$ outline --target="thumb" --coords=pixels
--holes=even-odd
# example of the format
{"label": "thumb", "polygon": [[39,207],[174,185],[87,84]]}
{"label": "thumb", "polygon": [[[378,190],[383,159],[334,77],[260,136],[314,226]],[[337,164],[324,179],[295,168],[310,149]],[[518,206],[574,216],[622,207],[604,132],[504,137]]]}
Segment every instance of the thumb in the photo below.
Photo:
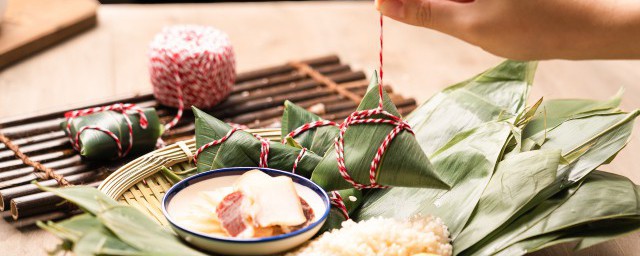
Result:
{"label": "thumb", "polygon": [[412,25],[425,27],[447,32],[455,28],[464,2],[470,2],[474,0],[375,0],[376,8],[384,15],[398,21]]}

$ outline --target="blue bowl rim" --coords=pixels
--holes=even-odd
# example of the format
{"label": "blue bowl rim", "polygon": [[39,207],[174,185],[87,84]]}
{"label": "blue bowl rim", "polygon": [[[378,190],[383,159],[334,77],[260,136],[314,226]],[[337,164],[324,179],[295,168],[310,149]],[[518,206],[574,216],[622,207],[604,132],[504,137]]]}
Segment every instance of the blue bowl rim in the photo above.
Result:
{"label": "blue bowl rim", "polygon": [[[175,184],[167,191],[163,197],[161,206],[163,214],[168,221],[173,227],[191,235],[206,239],[222,242],[241,243],[256,243],[271,242],[286,239],[306,232],[314,228],[327,219],[330,212],[330,200],[328,195],[325,190],[310,180],[302,176],[289,172],[270,168],[248,167],[227,167],[208,171],[191,176]],[[246,172],[255,169],[260,170],[270,175],[272,174],[283,175],[293,178],[294,182],[310,189],[321,197],[325,206],[325,211],[321,218],[304,228],[288,233],[280,235],[261,238],[254,238],[244,239],[217,237],[186,229],[175,223],[167,211],[167,207],[172,198],[179,192],[189,186],[191,181],[197,179],[215,174],[228,174],[224,175],[213,177],[212,178],[237,175],[228,173],[242,171]],[[204,179],[193,183],[194,184],[206,180]]]}

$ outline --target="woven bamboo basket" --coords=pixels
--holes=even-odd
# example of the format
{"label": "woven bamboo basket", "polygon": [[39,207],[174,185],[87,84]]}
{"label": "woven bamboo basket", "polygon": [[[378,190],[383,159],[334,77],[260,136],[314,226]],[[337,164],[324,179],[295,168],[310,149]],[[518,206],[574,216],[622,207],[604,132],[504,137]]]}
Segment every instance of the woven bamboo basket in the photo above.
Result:
{"label": "woven bamboo basket", "polygon": [[[161,205],[162,199],[166,191],[172,186],[173,182],[160,171],[160,167],[164,166],[168,168],[177,175],[187,175],[195,169],[192,159],[196,149],[195,139],[188,139],[190,140],[181,141],[160,149],[151,152],[132,161],[118,169],[110,175],[100,184],[99,189],[107,195],[112,198],[123,204],[130,205],[135,207],[162,225],[169,225],[161,212]],[[247,131],[273,141],[279,141],[281,136],[279,129],[254,129]]]}

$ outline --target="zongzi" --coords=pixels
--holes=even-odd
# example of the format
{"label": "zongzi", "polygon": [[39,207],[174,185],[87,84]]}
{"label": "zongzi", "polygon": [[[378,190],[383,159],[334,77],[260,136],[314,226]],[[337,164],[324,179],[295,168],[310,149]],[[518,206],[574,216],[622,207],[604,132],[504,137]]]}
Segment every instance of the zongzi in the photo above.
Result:
{"label": "zongzi", "polygon": [[61,127],[69,137],[73,146],[84,157],[94,160],[107,160],[126,156],[130,153],[140,153],[153,150],[164,129],[155,110],[151,108],[142,109],[132,104],[116,104],[108,106],[72,111],[65,114],[66,120],[61,123]]}

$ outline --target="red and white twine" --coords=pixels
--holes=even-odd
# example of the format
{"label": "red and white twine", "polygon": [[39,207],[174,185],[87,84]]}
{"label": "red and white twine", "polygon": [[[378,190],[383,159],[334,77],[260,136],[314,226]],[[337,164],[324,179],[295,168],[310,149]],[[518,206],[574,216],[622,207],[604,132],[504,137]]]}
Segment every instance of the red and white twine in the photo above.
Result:
{"label": "red and white twine", "polygon": [[267,168],[268,166],[268,157],[270,148],[270,144],[269,140],[265,139],[260,136],[256,134],[255,137],[260,140],[261,144],[261,151],[259,161],[259,167],[263,168]]}
{"label": "red and white twine", "polygon": [[[133,104],[127,104],[117,103],[117,104],[71,111],[65,113],[67,124],[65,129],[73,145],[74,149],[80,151],[80,137],[83,132],[87,130],[96,130],[102,132],[111,137],[115,141],[118,151],[118,157],[124,157],[129,153],[133,145],[133,128],[132,123],[128,116],[127,112],[135,111],[136,113],[140,115],[139,124],[142,129],[146,129],[148,125],[148,121],[142,109]],[[123,151],[122,142],[116,134],[102,127],[91,125],[84,126],[77,130],[76,135],[72,134],[71,129],[72,123],[75,118],[105,111],[115,111],[121,113],[128,127],[128,145],[126,150]]]}
{"label": "red and white twine", "polygon": [[332,201],[329,203],[339,209],[342,214],[347,220],[350,219],[346,206],[344,203],[343,199],[338,191],[332,191],[330,194],[330,200]]}
{"label": "red and white twine", "polygon": [[211,108],[220,102],[230,94],[236,77],[235,68],[235,57],[232,46],[227,35],[223,32],[212,27],[193,25],[168,26],[155,37],[151,44],[149,53],[150,63],[149,69],[155,98],[161,103],[165,105],[178,108],[178,112],[173,120],[166,125],[167,129],[175,126],[181,117],[184,107],[195,106],[202,108]]}
{"label": "red and white twine", "polygon": [[379,45],[380,43],[379,52],[379,67],[380,85],[383,85],[383,15],[380,11],[379,22],[380,28]]}
{"label": "red and white twine", "polygon": [[295,172],[300,161],[304,156],[307,151],[307,149],[306,148],[302,148],[302,149],[296,158],[293,165],[292,169],[292,173],[296,173]]}
{"label": "red and white twine", "polygon": [[325,120],[319,120],[321,121],[310,122],[312,123],[307,123],[295,129],[282,139],[282,143],[284,144],[285,143],[287,138],[293,138],[300,134],[301,133],[306,131],[317,127],[328,126],[337,126],[336,122]]}
{"label": "red and white twine", "polygon": [[223,143],[231,137],[236,131],[241,130],[237,128],[232,128],[226,135],[221,138],[217,140],[212,141],[198,148],[195,153],[193,158],[194,164],[197,164],[198,158],[201,153],[205,150],[210,147],[216,146],[222,143]]}
{"label": "red and white twine", "polygon": [[[193,159],[197,165],[198,158],[201,153],[208,148],[216,146],[227,141],[235,132],[243,130],[236,127],[232,127],[226,135],[217,140],[212,141],[198,148],[195,153]],[[258,162],[259,167],[264,168],[268,167],[268,157],[270,149],[270,144],[269,140],[263,138],[258,135],[252,135],[261,141],[261,149],[259,159],[259,164]]]}

